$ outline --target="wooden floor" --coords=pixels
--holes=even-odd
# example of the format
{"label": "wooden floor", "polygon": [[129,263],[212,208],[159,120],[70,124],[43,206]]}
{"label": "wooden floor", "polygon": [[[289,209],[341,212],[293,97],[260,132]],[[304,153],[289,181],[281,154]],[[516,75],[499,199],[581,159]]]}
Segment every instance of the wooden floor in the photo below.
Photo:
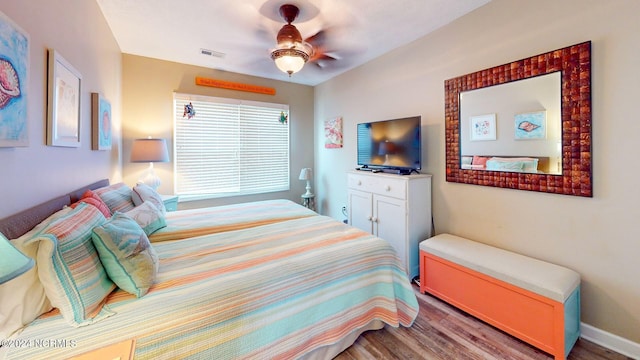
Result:
{"label": "wooden floor", "polygon": [[[536,359],[549,360],[553,357],[431,296],[419,293],[418,288],[414,285],[420,308],[418,316],[411,328],[395,328],[387,326],[383,329],[362,334],[354,344],[336,357],[337,360],[368,359],[503,359]],[[580,338],[569,355],[568,360],[589,359],[632,359]]]}

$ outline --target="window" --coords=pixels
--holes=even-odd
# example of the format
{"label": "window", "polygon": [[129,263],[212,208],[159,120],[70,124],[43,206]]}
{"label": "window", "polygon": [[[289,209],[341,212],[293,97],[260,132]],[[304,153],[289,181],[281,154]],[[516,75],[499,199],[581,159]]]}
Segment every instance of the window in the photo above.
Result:
{"label": "window", "polygon": [[[289,113],[288,105],[257,102],[182,94],[175,93],[174,97],[175,115],[174,130],[175,152],[175,190],[182,200],[222,197],[289,190],[290,183],[289,168],[289,125],[279,121],[282,112]],[[190,103],[194,106],[195,116],[189,118],[184,114],[185,106]]]}

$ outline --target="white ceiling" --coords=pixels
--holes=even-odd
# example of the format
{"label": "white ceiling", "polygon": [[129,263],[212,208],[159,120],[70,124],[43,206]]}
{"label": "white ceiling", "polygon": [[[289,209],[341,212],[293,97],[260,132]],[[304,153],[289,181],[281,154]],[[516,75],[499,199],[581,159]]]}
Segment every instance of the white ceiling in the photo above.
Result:
{"label": "white ceiling", "polygon": [[[97,0],[121,50],[125,53],[239,73],[309,85],[316,85],[394,49],[417,39],[485,4],[491,0],[204,0]],[[275,47],[277,31],[285,24],[278,12],[279,6],[286,3],[300,7],[300,15],[293,23],[305,39],[322,29],[327,31],[330,54],[341,59],[324,64],[322,68],[310,63],[291,77],[277,69],[269,54]],[[201,54],[201,48],[223,53],[223,58]]]}

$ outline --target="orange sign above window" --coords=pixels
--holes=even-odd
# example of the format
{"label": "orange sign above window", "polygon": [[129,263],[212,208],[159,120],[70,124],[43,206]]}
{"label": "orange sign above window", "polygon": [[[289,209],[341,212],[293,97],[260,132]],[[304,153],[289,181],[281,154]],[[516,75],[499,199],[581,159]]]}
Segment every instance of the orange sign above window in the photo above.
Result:
{"label": "orange sign above window", "polygon": [[196,77],[195,81],[196,85],[213,87],[241,91],[257,93],[271,95],[275,95],[275,88],[261,86],[227,81],[215,79],[199,77]]}

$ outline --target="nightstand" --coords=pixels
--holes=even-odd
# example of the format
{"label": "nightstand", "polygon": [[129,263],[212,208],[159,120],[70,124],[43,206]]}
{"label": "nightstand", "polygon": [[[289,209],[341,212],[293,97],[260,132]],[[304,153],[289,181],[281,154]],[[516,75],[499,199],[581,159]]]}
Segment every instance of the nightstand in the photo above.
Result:
{"label": "nightstand", "polygon": [[161,195],[167,212],[169,212],[176,211],[178,206],[178,200],[179,196],[177,195]]}
{"label": "nightstand", "polygon": [[304,194],[301,196],[302,200],[302,205],[314,211],[315,211],[315,196],[314,194],[306,195]]}

